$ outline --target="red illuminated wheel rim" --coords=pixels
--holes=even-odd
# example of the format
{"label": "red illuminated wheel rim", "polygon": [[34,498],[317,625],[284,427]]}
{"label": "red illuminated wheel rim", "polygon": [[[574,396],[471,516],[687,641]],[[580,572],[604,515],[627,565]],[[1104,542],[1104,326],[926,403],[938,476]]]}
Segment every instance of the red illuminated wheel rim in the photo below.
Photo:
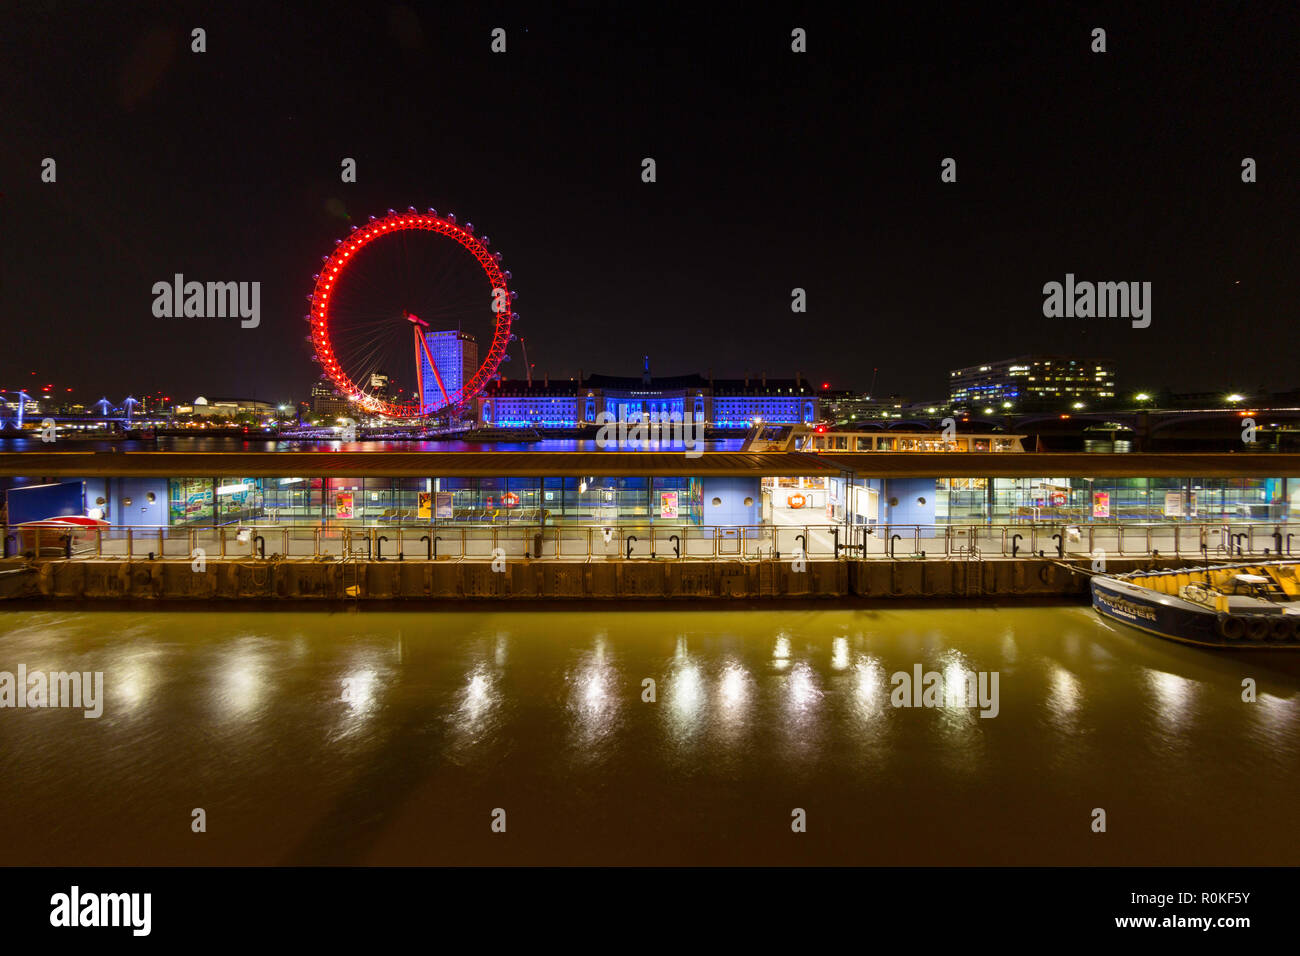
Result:
{"label": "red illuminated wheel rim", "polygon": [[[504,360],[511,335],[513,293],[508,284],[508,274],[501,266],[501,254],[489,251],[486,238],[475,236],[469,224],[459,225],[453,216],[441,217],[431,210],[427,214],[410,211],[403,213],[392,212],[355,229],[347,239],[339,240],[334,253],[326,258],[311,295],[310,340],[324,377],[331,381],[342,396],[367,413],[392,418],[418,418],[460,407],[481,394]],[[354,380],[355,364],[350,375],[348,357],[338,352],[332,334],[334,324],[333,303],[346,288],[350,269],[361,251],[402,234],[421,231],[447,237],[473,257],[487,282],[482,287],[482,306],[492,323],[491,340],[471,378],[434,402],[424,402],[422,394],[398,401],[372,394],[368,383]],[[413,352],[412,361],[419,362]]]}

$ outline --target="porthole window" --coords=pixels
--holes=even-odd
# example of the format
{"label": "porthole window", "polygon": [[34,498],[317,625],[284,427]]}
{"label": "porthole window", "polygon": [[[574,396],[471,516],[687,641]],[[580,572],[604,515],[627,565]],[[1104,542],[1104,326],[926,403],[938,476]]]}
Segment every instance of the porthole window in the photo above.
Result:
{"label": "porthole window", "polygon": [[712,505],[716,507],[722,504],[721,497],[712,497]]}
{"label": "porthole window", "polygon": [[926,503],[926,499],[923,497],[918,497],[917,501],[919,505],[924,506]]}
{"label": "porthole window", "polygon": [[898,498],[896,497],[890,497],[888,502],[890,507],[896,507],[899,503]]}
{"label": "porthole window", "polygon": [[104,505],[106,502],[106,498],[102,497],[97,497],[95,501],[96,505]]}
{"label": "porthole window", "polygon": [[747,507],[751,507],[753,504],[753,497],[746,497],[744,500],[744,505]]}
{"label": "porthole window", "polygon": [[129,507],[132,503],[132,498],[128,497],[122,500],[123,505]]}
{"label": "porthole window", "polygon": [[156,500],[156,495],[152,492],[148,492],[146,496],[148,503],[153,504]]}

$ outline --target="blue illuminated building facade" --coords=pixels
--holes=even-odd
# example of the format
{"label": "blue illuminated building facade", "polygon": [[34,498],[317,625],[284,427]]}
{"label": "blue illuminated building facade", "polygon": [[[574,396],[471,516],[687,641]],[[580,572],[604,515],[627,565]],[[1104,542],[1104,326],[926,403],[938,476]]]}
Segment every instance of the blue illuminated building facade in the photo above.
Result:
{"label": "blue illuminated building facade", "polygon": [[[448,395],[453,401],[457,398],[457,394],[474,375],[478,366],[477,344],[473,335],[457,331],[430,331],[425,334],[426,341]],[[420,352],[420,368],[423,385],[423,402],[429,406],[440,407],[446,403],[426,356]]]}
{"label": "blue illuminated building facade", "polygon": [[697,375],[652,377],[647,370],[641,377],[594,375],[577,380],[528,384],[520,381],[494,381],[479,400],[479,422],[489,428],[574,428],[610,420],[638,421],[654,416],[661,419],[691,416],[690,421],[703,421],[711,427],[744,429],[759,420],[769,423],[815,423],[825,416],[824,404],[834,394],[826,389],[817,389],[801,377],[790,379],[718,379]]}

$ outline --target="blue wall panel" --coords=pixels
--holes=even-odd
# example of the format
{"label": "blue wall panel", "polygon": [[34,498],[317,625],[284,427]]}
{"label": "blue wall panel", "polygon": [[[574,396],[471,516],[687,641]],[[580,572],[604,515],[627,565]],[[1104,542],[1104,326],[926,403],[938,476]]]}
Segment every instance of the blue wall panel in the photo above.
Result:
{"label": "blue wall panel", "polygon": [[[761,490],[759,478],[706,477],[701,479],[703,495],[703,525],[754,525],[760,523],[761,507]],[[712,502],[715,497],[720,499],[720,504],[716,506]],[[750,499],[751,505],[744,504],[746,498]]]}

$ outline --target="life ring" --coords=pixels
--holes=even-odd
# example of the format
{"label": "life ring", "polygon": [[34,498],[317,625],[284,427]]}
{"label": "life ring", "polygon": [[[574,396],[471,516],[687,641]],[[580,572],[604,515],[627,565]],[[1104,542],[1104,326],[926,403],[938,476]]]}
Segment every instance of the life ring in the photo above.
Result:
{"label": "life ring", "polygon": [[1225,614],[1219,614],[1217,622],[1217,629],[1220,635],[1227,640],[1234,641],[1240,639],[1246,631],[1245,622],[1238,618]]}
{"label": "life ring", "polygon": [[1246,627],[1246,634],[1248,639],[1252,641],[1262,641],[1268,638],[1271,631],[1271,620],[1262,616],[1256,616],[1251,618]]}
{"label": "life ring", "polygon": [[801,494],[794,494],[787,497],[787,504],[789,508],[794,509],[803,508],[806,503],[806,497]]}
{"label": "life ring", "polygon": [[501,497],[501,503],[503,506],[508,508],[517,506],[521,500],[516,493],[510,492],[506,492]]}

